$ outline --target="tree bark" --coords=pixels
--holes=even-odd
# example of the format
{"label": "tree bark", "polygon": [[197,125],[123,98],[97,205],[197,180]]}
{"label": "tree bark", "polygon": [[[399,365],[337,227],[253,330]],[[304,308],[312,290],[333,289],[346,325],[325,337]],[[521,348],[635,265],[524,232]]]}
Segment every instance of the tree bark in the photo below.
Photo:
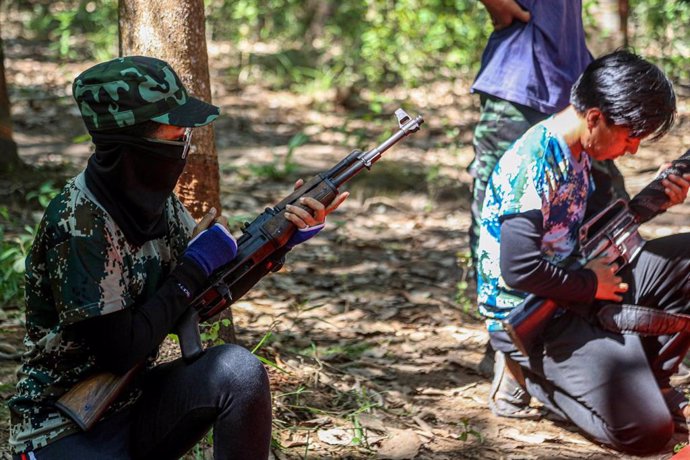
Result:
{"label": "tree bark", "polygon": [[623,45],[626,49],[629,44],[628,17],[629,19],[629,0],[619,0],[619,9],[620,27],[620,31],[623,38]]}
{"label": "tree bark", "polygon": [[[172,2],[165,0],[119,0],[120,55],[145,55],[161,59],[169,63],[178,74],[190,94],[207,102],[211,101],[210,81],[205,33],[205,20],[203,0],[180,0]],[[176,193],[195,218],[200,219],[212,206],[220,211],[220,177],[213,129],[209,126],[195,129],[192,141],[191,153],[184,171],[176,186]]]}
{"label": "tree bark", "polygon": [[627,38],[626,32],[627,26],[627,10],[624,9],[627,4],[626,0],[598,0],[594,9],[595,25],[596,31],[591,31],[598,35],[597,40],[592,43],[592,51],[595,56],[612,51],[615,49],[625,45]]}
{"label": "tree bark", "polygon": [[[203,0],[119,0],[120,55],[145,55],[161,59],[169,63],[178,74],[190,94],[204,101],[211,102],[210,82],[205,32],[205,17]],[[213,128],[207,126],[194,129],[191,149],[185,169],[177,184],[175,191],[183,203],[195,218],[199,219],[213,206],[220,212],[220,177]],[[219,337],[227,343],[235,343],[234,323],[225,328],[220,322]],[[219,315],[219,320],[226,319],[232,320],[232,308],[228,308]]]}
{"label": "tree bark", "polygon": [[23,164],[19,158],[17,150],[17,146],[13,139],[12,130],[11,108],[10,103],[5,76],[4,59],[4,54],[2,38],[0,36],[0,174],[7,174],[19,168]]}

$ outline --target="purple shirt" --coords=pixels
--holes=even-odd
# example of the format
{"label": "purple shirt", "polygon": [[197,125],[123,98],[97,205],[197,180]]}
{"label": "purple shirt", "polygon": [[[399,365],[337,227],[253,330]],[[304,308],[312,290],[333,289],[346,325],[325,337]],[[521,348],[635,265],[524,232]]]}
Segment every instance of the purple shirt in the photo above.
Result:
{"label": "purple shirt", "polygon": [[480,92],[529,107],[546,114],[554,113],[566,107],[569,103],[570,88],[592,59],[586,45],[581,13],[582,0],[516,0],[532,15],[529,23],[515,22],[507,28],[492,33],[484,50],[479,73],[472,87],[472,92]]}

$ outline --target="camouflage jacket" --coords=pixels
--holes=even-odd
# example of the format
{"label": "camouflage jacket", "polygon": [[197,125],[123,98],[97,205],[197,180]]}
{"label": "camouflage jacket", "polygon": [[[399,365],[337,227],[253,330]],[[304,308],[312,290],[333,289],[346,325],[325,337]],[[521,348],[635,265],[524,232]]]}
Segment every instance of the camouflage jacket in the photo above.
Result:
{"label": "camouflage jacket", "polygon": [[[68,326],[79,321],[115,312],[127,308],[135,308],[153,295],[170,272],[184,249],[195,224],[193,218],[173,194],[167,201],[166,210],[169,226],[168,235],[136,247],[127,242],[118,226],[99,204],[87,188],[82,173],[68,183],[62,191],[49,205],[40,224],[39,230],[26,262],[26,335],[24,340],[27,350],[18,373],[17,394],[8,402],[11,414],[10,444],[15,453],[37,449],[79,430],[76,424],[54,407],[53,403],[79,381],[100,370],[92,352],[83,340],[73,336]],[[139,392],[134,388],[111,407],[110,414],[136,401]]]}

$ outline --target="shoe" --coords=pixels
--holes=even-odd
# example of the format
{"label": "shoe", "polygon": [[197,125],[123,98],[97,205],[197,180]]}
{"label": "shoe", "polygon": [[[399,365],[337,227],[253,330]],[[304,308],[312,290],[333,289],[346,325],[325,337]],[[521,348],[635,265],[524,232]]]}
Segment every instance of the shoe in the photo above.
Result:
{"label": "shoe", "polygon": [[493,414],[502,417],[535,420],[541,419],[541,412],[535,408],[530,407],[531,396],[527,392],[506,368],[505,355],[501,352],[497,351],[495,354],[494,376],[488,402],[489,407]]}

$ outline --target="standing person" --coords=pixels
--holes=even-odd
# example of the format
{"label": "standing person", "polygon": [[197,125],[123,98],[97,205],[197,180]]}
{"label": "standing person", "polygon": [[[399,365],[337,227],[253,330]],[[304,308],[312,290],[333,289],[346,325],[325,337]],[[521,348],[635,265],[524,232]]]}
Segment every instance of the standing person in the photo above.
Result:
{"label": "standing person", "polygon": [[[213,271],[233,259],[238,245],[213,208],[197,225],[172,191],[189,155],[192,128],[210,124],[219,114],[219,108],[189,96],[174,70],[166,62],[149,57],[133,56],[111,60],[90,68],[74,79],[73,94],[96,149],[85,170],[67,184],[47,207],[26,263],[26,353],[20,369],[16,395],[10,400],[11,422],[10,442],[16,459],[79,459],[179,458],[213,427],[215,459],[267,459],[271,435],[271,401],[267,374],[261,363],[246,349],[230,344],[212,347],[191,364],[181,359],[146,369],[91,430],[84,432],[53,404],[77,383],[102,370],[122,374],[147,359],[150,363],[163,339],[169,334]],[[286,217],[300,229],[292,243],[301,242],[322,228],[325,216],[343,201],[344,193],[328,209],[312,198],[304,202],[313,214],[290,205]]]}
{"label": "standing person", "polygon": [[[571,86],[593,58],[587,48],[582,18],[582,0],[481,0],[491,17],[494,29],[483,52],[480,70],[470,90],[480,96],[480,119],[474,131],[473,143],[475,156],[468,169],[473,179],[469,238],[472,266],[477,268],[477,252],[482,206],[489,177],[498,160],[514,141],[532,126],[566,107],[568,103]],[[594,160],[593,175],[597,188],[591,199],[589,210],[601,209],[614,198],[629,198],[624,188],[622,175],[612,162]],[[494,365],[493,350],[488,346],[479,371],[485,375],[491,375]],[[518,403],[511,411],[515,417],[534,418],[534,411],[523,411]]]}
{"label": "standing person", "polygon": [[[675,95],[669,79],[655,66],[630,52],[618,51],[593,60],[571,90],[571,106],[528,130],[501,158],[491,176],[484,205],[479,246],[478,295],[481,313],[485,316],[492,345],[503,354],[507,365],[504,377],[492,395],[493,402],[512,399],[513,381],[518,381],[549,410],[577,425],[588,438],[629,454],[645,454],[661,450],[673,434],[676,420],[686,430],[685,418],[690,412],[684,395],[670,387],[669,378],[690,346],[690,336],[682,333],[673,336],[647,337],[610,332],[600,326],[594,316],[601,301],[635,304],[674,313],[690,311],[690,233],[647,241],[640,254],[619,272],[615,261],[605,254],[577,270],[562,268],[577,246],[579,228],[584,219],[588,196],[592,193],[590,159],[612,160],[627,153],[635,154],[643,138],[660,139],[671,127],[675,114]],[[549,323],[540,343],[526,357],[518,351],[502,327],[501,319],[530,294],[555,300],[563,309]],[[671,205],[683,202],[687,194],[690,176],[670,176],[663,182]]]}

